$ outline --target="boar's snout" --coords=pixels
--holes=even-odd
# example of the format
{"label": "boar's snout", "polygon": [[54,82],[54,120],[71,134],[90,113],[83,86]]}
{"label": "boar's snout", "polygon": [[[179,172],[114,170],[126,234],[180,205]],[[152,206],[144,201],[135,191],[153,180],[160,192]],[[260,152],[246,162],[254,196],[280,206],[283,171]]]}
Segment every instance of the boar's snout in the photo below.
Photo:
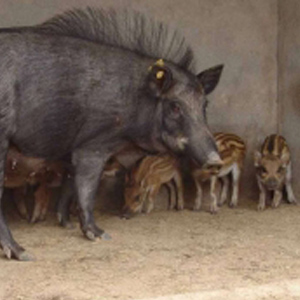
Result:
{"label": "boar's snout", "polygon": [[200,167],[205,166],[222,166],[223,162],[219,154],[216,143],[214,138],[207,127],[204,131],[202,127],[202,130],[195,130],[192,134],[192,138],[191,138],[187,148],[187,153]]}
{"label": "boar's snout", "polygon": [[213,167],[215,169],[221,169],[224,164],[223,160],[222,160],[217,152],[213,151],[208,155],[208,159],[206,163],[207,166],[209,167]]}

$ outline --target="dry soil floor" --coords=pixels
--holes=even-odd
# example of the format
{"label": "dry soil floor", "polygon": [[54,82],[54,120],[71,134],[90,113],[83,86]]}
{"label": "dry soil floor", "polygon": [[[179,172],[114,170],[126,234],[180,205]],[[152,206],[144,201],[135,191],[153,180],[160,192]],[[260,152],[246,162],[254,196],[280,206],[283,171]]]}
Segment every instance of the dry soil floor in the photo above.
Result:
{"label": "dry soil floor", "polygon": [[96,213],[96,222],[112,236],[112,240],[91,242],[84,239],[76,221],[74,230],[68,230],[58,227],[54,215],[49,215],[46,222],[32,225],[15,218],[9,221],[11,229],[17,241],[36,256],[37,260],[33,262],[8,261],[2,256],[0,260],[0,300],[48,300],[149,299],[180,300],[199,299],[204,300],[219,299],[300,299],[300,206],[283,204],[276,210],[269,208],[263,212],[256,212],[254,203],[250,202],[233,210],[224,206],[216,216],[204,211],[196,212],[185,210],[180,212],[172,211],[155,211],[148,215],[140,215],[130,220],[122,220],[117,215]]}

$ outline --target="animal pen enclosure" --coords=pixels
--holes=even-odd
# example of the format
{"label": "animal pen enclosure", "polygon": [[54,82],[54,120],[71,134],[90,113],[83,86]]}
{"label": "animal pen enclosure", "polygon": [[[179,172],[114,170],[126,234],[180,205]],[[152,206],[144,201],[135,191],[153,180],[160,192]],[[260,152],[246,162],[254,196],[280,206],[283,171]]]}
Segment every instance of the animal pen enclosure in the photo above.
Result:
{"label": "animal pen enclosure", "polygon": [[[247,153],[238,208],[233,210],[225,206],[214,216],[207,212],[207,200],[202,211],[194,212],[188,209],[179,212],[166,210],[166,190],[161,192],[156,210],[148,215],[139,215],[128,221],[118,218],[122,195],[122,184],[111,179],[104,180],[101,184],[95,214],[96,222],[112,235],[112,241],[100,241],[90,242],[84,239],[74,218],[75,230],[68,230],[58,227],[54,212],[50,212],[45,222],[31,225],[14,214],[6,214],[12,231],[16,239],[37,256],[37,261],[23,263],[1,259],[0,284],[0,299],[80,300],[91,299],[224,299],[300,299],[299,267],[300,249],[299,207],[284,203],[276,210],[269,208],[262,212],[257,212],[258,190],[254,175],[253,154],[266,136],[272,133],[279,133],[286,137],[291,149],[293,168],[293,183],[296,197],[300,197],[300,186],[297,179],[300,175],[298,152],[300,145],[300,136],[298,131],[300,106],[298,96],[300,77],[300,60],[298,56],[300,44],[300,4],[298,0],[187,0],[163,0],[159,1],[121,0],[16,1],[0,0],[0,27],[35,25],[44,21],[55,14],[74,7],[96,6],[135,9],[180,29],[196,53],[197,73],[219,63],[225,65],[219,84],[213,93],[209,96],[208,121],[212,131],[233,132],[243,138],[247,146]],[[187,194],[193,194],[193,186],[188,182],[186,188]]]}

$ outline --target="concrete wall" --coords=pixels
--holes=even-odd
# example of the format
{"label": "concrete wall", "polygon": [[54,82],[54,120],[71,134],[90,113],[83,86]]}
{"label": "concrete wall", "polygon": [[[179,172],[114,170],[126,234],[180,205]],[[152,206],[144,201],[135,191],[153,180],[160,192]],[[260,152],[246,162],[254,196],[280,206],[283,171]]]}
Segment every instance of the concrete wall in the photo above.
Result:
{"label": "concrete wall", "polygon": [[281,132],[287,139],[292,151],[293,157],[294,188],[298,195],[300,194],[300,186],[297,179],[300,175],[300,161],[299,157],[300,141],[300,132],[299,128],[300,116],[300,1],[294,0],[279,0],[279,30],[278,53],[279,82],[278,97],[280,105],[280,118],[279,123]]}
{"label": "concrete wall", "polygon": [[208,110],[210,127],[215,131],[227,131],[237,133],[247,142],[248,152],[245,176],[247,183],[245,190],[249,192],[254,191],[256,196],[256,187],[254,180],[252,162],[252,152],[267,134],[275,132],[277,128],[277,65],[276,61],[277,53],[277,0],[208,0],[147,0],[70,0],[66,1],[56,0],[0,0],[0,26],[30,25],[38,23],[55,14],[71,7],[91,5],[131,7],[156,17],[181,29],[194,48],[198,59],[197,69],[200,71],[204,69],[221,63],[225,64],[224,74],[218,87],[210,97],[211,103]]}

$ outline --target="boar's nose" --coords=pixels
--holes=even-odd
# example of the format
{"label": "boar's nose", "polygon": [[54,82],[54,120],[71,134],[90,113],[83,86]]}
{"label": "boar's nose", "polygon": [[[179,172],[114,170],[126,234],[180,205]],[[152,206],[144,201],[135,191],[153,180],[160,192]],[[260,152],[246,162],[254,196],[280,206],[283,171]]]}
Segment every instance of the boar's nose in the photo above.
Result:
{"label": "boar's nose", "polygon": [[208,161],[207,159],[206,165],[210,167],[215,167],[220,169],[223,165],[224,163],[217,152],[211,152],[208,156]]}

